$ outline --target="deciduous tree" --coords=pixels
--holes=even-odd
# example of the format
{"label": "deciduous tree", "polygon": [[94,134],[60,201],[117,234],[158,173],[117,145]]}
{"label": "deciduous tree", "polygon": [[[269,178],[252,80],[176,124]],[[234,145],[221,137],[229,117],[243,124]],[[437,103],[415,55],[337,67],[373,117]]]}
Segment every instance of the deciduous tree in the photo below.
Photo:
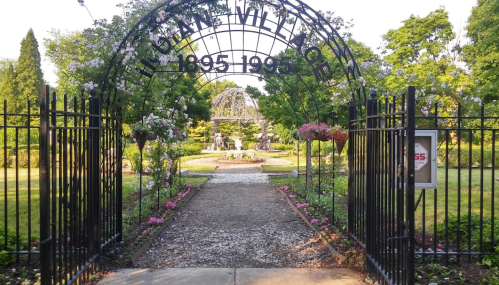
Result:
{"label": "deciduous tree", "polygon": [[480,91],[482,99],[486,102],[490,102],[499,98],[499,5],[499,1],[487,0],[478,0],[476,5],[473,9],[466,28],[467,34],[471,41],[471,43],[463,47],[463,58],[472,70],[472,74]]}

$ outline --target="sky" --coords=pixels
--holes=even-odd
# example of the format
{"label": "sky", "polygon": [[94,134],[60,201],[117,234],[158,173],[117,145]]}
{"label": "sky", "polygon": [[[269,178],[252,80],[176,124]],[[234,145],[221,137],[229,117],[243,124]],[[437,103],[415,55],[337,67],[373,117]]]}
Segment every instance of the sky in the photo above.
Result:
{"label": "sky", "polygon": [[[400,27],[403,20],[409,18],[411,14],[423,17],[442,6],[449,12],[449,17],[455,32],[463,37],[461,44],[466,42],[464,29],[471,12],[472,7],[476,4],[476,0],[356,0],[301,0],[316,10],[331,11],[347,20],[353,19],[354,26],[351,30],[354,39],[364,43],[375,51],[381,45],[381,35],[385,34],[388,30]],[[0,10],[0,58],[18,59],[20,51],[20,43],[31,27],[39,44],[42,57],[42,69],[44,73],[44,79],[50,84],[54,85],[56,81],[53,67],[45,56],[45,49],[43,45],[43,39],[49,37],[48,31],[55,29],[63,31],[71,31],[82,30],[91,26],[93,21],[87,10],[79,5],[77,0],[19,0],[15,1],[7,0],[0,0],[2,2]],[[94,19],[109,19],[116,14],[121,14],[121,9],[115,6],[126,1],[122,0],[85,0],[85,4]]]}

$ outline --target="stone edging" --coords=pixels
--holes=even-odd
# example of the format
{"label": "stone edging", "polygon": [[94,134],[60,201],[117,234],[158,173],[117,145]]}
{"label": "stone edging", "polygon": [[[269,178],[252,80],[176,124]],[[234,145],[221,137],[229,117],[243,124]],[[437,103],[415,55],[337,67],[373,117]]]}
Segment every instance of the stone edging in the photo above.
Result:
{"label": "stone edging", "polygon": [[303,220],[315,233],[321,240],[322,242],[329,250],[334,259],[340,264],[342,264],[346,257],[342,255],[336,250],[331,246],[331,245],[324,237],[309,221],[299,210],[282,190],[277,187],[276,188],[279,192],[286,200],[289,205]]}
{"label": "stone edging", "polygon": [[[145,253],[149,248],[152,244],[153,242],[158,236],[161,233],[169,226],[180,209],[179,210],[173,211],[170,213],[169,217],[170,217],[154,235],[150,237],[148,242],[146,243],[132,255],[131,260],[131,261],[134,267],[138,262],[143,253]],[[184,207],[189,201],[191,199],[195,192],[199,191],[199,189],[202,185],[199,187],[197,187],[191,190],[190,192],[184,199],[181,206]]]}

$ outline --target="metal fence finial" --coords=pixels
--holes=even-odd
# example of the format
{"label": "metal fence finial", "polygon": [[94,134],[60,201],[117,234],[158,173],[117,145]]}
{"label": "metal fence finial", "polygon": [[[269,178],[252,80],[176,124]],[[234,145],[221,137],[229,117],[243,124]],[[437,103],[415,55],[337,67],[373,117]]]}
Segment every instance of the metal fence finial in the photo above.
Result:
{"label": "metal fence finial", "polygon": [[377,93],[375,89],[372,89],[370,93],[370,95],[371,99],[375,99],[377,95]]}

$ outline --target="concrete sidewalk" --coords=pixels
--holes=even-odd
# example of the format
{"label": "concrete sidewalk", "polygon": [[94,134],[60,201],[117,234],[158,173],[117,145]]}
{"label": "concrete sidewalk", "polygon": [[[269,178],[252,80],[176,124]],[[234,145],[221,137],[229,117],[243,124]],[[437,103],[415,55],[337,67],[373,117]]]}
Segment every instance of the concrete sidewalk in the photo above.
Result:
{"label": "concrete sidewalk", "polygon": [[362,280],[360,274],[354,271],[346,269],[322,269],[300,268],[272,268],[268,269],[242,268],[167,268],[158,270],[148,269],[127,269],[121,270],[109,276],[104,277],[98,285],[119,284],[123,285],[156,284],[181,285],[327,285],[352,285],[365,284]]}

